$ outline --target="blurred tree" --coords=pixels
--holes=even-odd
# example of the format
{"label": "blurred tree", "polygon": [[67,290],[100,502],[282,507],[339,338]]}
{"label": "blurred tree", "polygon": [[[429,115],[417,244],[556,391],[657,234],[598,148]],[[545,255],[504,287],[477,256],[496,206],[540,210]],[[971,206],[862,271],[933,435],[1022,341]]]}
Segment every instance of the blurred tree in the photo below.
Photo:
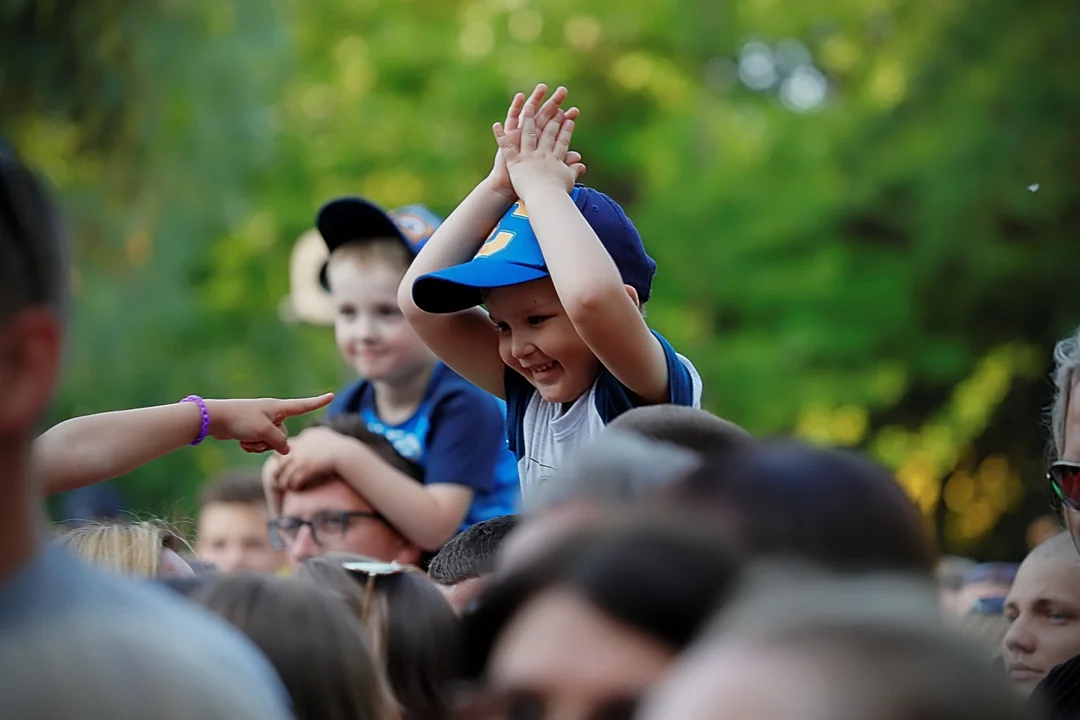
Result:
{"label": "blurred tree", "polygon": [[[1023,529],[991,534],[1003,515],[1029,515],[1041,505],[1041,409],[1050,399],[1044,378],[1052,342],[1080,321],[1080,306],[1067,291],[1078,202],[1076,122],[1080,113],[1080,85],[1074,83],[1080,11],[1064,3],[1028,5],[1011,0],[933,4],[885,0],[676,2],[531,0],[321,0],[270,9],[242,0],[179,6],[160,0],[157,7],[108,3],[99,14],[83,10],[36,19],[28,4],[8,2],[0,17],[20,17],[19,34],[0,35],[1,101],[16,108],[23,141],[66,191],[79,229],[82,315],[62,414],[168,400],[196,389],[206,394],[286,394],[324,390],[343,380],[328,329],[284,327],[277,317],[291,242],[310,226],[316,207],[334,195],[358,192],[390,207],[420,200],[446,213],[488,169],[494,146],[488,130],[512,94],[540,80],[567,85],[583,113],[576,142],[590,168],[586,180],[626,204],[660,266],[649,319],[703,370],[707,407],[762,434],[793,431],[817,442],[865,447],[897,471],[950,548],[1002,557],[1022,551]],[[159,508],[192,491],[191,456],[202,473],[236,459],[232,451],[209,448],[160,463],[127,482],[146,507]],[[9,57],[52,43],[91,52],[92,61],[14,64]],[[81,90],[68,93],[69,68],[78,66]],[[122,129],[122,140],[102,137],[102,127]]]}

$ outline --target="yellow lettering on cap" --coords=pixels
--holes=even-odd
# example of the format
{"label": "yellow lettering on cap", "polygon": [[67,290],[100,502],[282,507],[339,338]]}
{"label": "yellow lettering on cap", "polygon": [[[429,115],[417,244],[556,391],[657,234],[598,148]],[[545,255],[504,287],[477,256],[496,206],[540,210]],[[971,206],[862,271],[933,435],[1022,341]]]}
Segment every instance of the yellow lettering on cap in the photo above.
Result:
{"label": "yellow lettering on cap", "polygon": [[508,231],[499,231],[484,243],[476,255],[477,258],[489,256],[506,248],[516,234]]}
{"label": "yellow lettering on cap", "polygon": [[528,218],[527,209],[521,201],[516,202],[512,212],[513,216],[520,218]]}

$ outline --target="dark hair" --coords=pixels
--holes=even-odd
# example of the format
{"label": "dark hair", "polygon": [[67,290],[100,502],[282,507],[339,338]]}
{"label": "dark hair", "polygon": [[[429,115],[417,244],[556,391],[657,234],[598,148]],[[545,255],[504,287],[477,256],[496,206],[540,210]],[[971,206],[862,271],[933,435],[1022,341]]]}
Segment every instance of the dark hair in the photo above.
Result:
{"label": "dark hair", "polygon": [[4,139],[0,137],[0,320],[5,320],[27,307],[44,305],[52,308],[62,317],[66,314],[69,292],[69,267],[67,255],[67,240],[58,210],[46,188],[16,156],[14,150]]}
{"label": "dark hair", "polygon": [[494,561],[503,541],[518,524],[520,518],[516,515],[503,515],[480,522],[468,528],[449,540],[432,560],[428,569],[429,577],[435,582],[445,586],[453,586],[466,580],[490,573],[493,569]]}
{"label": "dark hair", "polygon": [[370,430],[361,416],[353,413],[341,413],[312,423],[312,427],[326,427],[339,433],[355,439],[370,447],[387,464],[419,482],[423,482],[424,472],[420,465],[400,455],[388,439]]}
{"label": "dark hair", "polygon": [[179,575],[173,576],[168,576],[156,578],[156,582],[166,587],[184,597],[190,598],[197,592],[215,580],[217,575],[207,573],[195,574],[197,575],[183,576]]}
{"label": "dark hair", "polygon": [[614,519],[569,535],[534,562],[496,578],[482,594],[474,610],[463,616],[463,676],[474,679],[482,675],[500,633],[529,601],[549,588],[567,587],[583,597],[605,615],[678,651],[687,647],[715,610],[733,591],[739,574],[736,562],[723,548],[716,535],[684,519],[646,518]]}
{"label": "dark hair", "polygon": [[933,574],[935,556],[922,515],[889,473],[861,457],[851,453],[816,448],[782,441],[739,453],[708,457],[698,471],[669,488],[668,499],[682,508],[720,518],[735,548],[751,556],[790,556],[812,561],[835,571],[910,571],[925,575]]}
{"label": "dark hair", "polygon": [[665,442],[702,454],[738,449],[755,444],[755,438],[741,427],[701,409],[669,404],[660,404],[635,408],[615,418],[605,427],[634,433],[656,441]]}
{"label": "dark hair", "polygon": [[[365,622],[374,652],[383,657],[390,686],[403,710],[403,720],[442,720],[448,716],[444,695],[445,687],[457,677],[460,656],[458,619],[442,594],[429,579],[419,572],[402,572],[395,574],[371,576],[344,568],[342,563],[350,561],[368,561],[365,557],[343,553],[329,553],[305,560],[298,576],[343,597],[358,619],[366,604],[369,610]],[[374,597],[367,598],[369,576],[374,578],[371,586]]]}
{"label": "dark hair", "polygon": [[290,579],[265,576],[232,575],[219,577],[194,593],[192,599],[236,626],[259,648],[277,671],[290,695],[296,720],[384,720],[390,711],[389,692],[367,645],[360,625],[341,600],[309,584]]}
{"label": "dark hair", "polygon": [[199,510],[213,503],[266,505],[266,499],[260,475],[257,470],[238,469],[227,471],[210,479],[202,486],[199,496]]}

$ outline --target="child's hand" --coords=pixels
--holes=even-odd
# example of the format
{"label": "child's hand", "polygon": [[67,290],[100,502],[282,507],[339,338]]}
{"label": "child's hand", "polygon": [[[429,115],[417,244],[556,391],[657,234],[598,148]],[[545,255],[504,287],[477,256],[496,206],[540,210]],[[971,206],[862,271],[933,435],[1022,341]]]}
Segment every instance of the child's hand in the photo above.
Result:
{"label": "child's hand", "polygon": [[283,423],[285,419],[309,413],[325,406],[333,400],[333,393],[316,397],[300,399],[249,399],[205,400],[210,419],[209,435],[219,440],[238,440],[245,452],[258,453],[274,450],[283,454],[289,453],[290,449]]}
{"label": "child's hand", "polygon": [[327,427],[312,427],[304,430],[291,442],[291,451],[287,456],[275,455],[270,486],[278,491],[301,489],[322,478],[334,474],[343,448],[349,448],[357,442]]}
{"label": "child's hand", "polygon": [[[520,145],[521,128],[520,119],[523,107],[528,104],[534,109],[539,106],[534,122],[542,128],[558,113],[567,95],[566,87],[559,86],[541,106],[548,87],[542,83],[537,85],[527,101],[522,92],[515,95],[509,107],[504,127],[505,132],[515,146]],[[517,197],[507,169],[504,153],[500,148],[497,152],[492,170],[489,176],[489,182],[494,189],[511,200]],[[580,177],[586,171],[580,153],[569,151],[564,162],[575,169],[576,177]],[[573,107],[565,112],[565,117],[576,120],[579,115],[579,108]]]}
{"label": "child's hand", "polygon": [[519,139],[516,143],[514,139],[498,122],[492,128],[504,160],[516,195],[523,199],[528,190],[544,183],[560,183],[569,193],[584,168],[580,163],[566,164],[575,121],[556,107],[554,115],[541,127],[537,122],[538,117],[532,97],[521,112]]}

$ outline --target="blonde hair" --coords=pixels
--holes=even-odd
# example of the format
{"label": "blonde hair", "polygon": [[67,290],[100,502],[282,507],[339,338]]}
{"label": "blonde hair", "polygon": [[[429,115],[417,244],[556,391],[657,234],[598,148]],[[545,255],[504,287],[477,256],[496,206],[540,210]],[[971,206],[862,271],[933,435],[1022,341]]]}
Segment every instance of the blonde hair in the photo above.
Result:
{"label": "blonde hair", "polygon": [[90,564],[100,566],[126,575],[140,577],[155,577],[159,574],[162,551],[168,549],[178,553],[191,550],[180,536],[157,521],[140,521],[125,523],[91,523],[69,530],[55,541],[68,549],[72,554]]}
{"label": "blonde hair", "polygon": [[334,265],[346,262],[362,265],[381,262],[390,265],[404,273],[412,262],[412,255],[405,243],[398,238],[374,238],[361,241],[348,242],[335,249],[330,255],[327,265],[328,269]]}

